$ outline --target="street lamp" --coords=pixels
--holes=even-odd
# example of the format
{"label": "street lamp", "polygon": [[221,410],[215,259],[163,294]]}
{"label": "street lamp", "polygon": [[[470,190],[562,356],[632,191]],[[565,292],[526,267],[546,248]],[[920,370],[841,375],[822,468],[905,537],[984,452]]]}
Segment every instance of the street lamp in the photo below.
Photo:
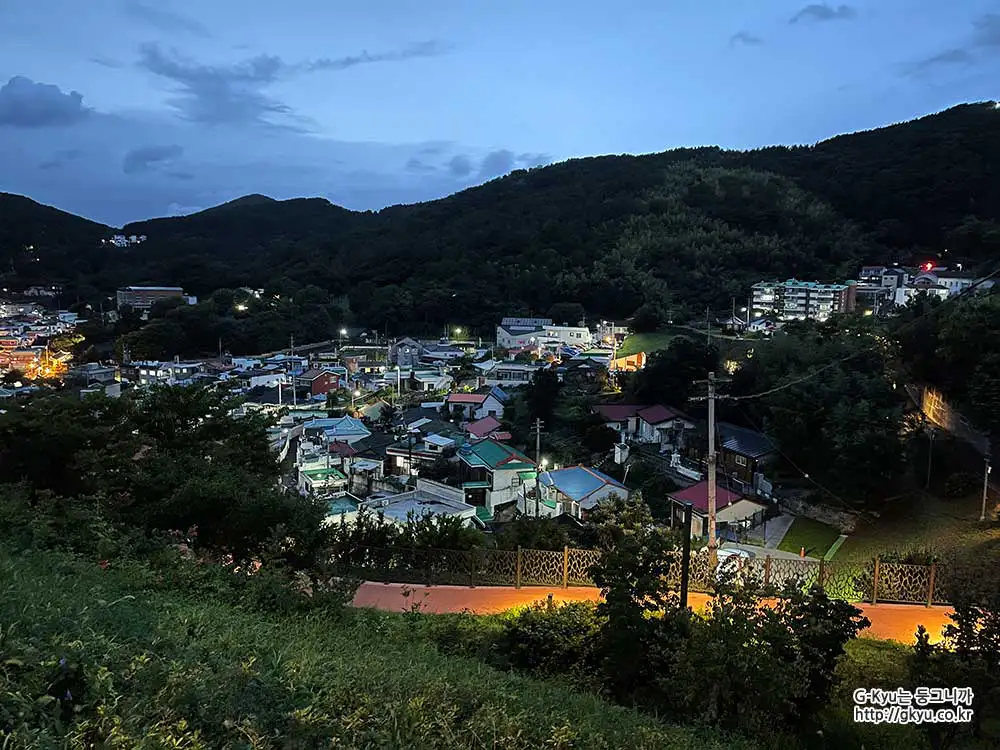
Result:
{"label": "street lamp", "polygon": [[985,466],[982,496],[982,506],[980,520],[982,522],[986,520],[986,513],[989,478],[991,471],[990,459],[987,455],[985,458]]}
{"label": "street lamp", "polygon": [[340,346],[342,347],[344,339],[344,338],[347,334],[347,332],[346,328],[342,328],[339,330],[340,338]]}
{"label": "street lamp", "polygon": [[547,459],[543,458],[540,463],[539,471],[536,471],[536,481],[535,504],[535,517],[538,518],[540,513],[540,475],[542,471],[544,471],[548,463]]}
{"label": "street lamp", "polygon": [[355,405],[355,398],[359,397],[361,394],[360,390],[356,389],[351,393],[351,408],[353,413]]}

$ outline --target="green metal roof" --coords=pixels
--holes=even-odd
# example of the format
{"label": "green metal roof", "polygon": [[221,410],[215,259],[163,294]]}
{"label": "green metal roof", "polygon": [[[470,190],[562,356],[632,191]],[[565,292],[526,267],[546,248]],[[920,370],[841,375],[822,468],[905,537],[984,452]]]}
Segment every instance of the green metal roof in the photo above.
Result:
{"label": "green metal roof", "polygon": [[489,488],[490,484],[488,481],[470,481],[462,484],[462,488],[466,489]]}
{"label": "green metal roof", "polygon": [[303,474],[311,479],[346,479],[346,475],[335,468],[323,468],[306,470],[302,471]]}
{"label": "green metal roof", "polygon": [[493,517],[488,508],[484,506],[476,506],[476,516],[481,520],[485,522],[492,520]]}
{"label": "green metal roof", "polygon": [[534,471],[521,471],[517,474],[519,478],[524,481],[528,481],[536,479],[538,473]]}
{"label": "green metal roof", "polygon": [[473,466],[484,466],[494,470],[498,468],[515,470],[528,469],[534,469],[535,465],[530,459],[510,446],[488,439],[473,443],[468,446],[468,451],[461,451],[460,455],[463,461]]}

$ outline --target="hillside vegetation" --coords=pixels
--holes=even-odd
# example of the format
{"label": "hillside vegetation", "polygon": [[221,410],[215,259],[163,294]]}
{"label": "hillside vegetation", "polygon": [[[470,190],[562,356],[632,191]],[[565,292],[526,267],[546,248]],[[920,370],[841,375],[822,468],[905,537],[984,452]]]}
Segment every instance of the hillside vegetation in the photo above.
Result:
{"label": "hillside vegetation", "polygon": [[[727,310],[733,295],[742,300],[750,283],[764,277],[841,278],[854,275],[860,262],[911,261],[949,249],[948,259],[983,266],[1000,252],[1000,190],[994,177],[1000,158],[1000,114],[990,103],[957,107],[913,122],[831,139],[811,147],[763,149],[744,153],[713,149],[682,149],[644,156],[610,156],[575,160],[511,175],[438,201],[361,213],[347,211],[318,198],[276,202],[254,195],[191,216],[142,222],[125,227],[127,232],[151,237],[139,249],[111,250],[81,263],[58,255],[35,265],[74,283],[85,298],[124,283],[173,283],[203,296],[221,287],[262,286],[283,296],[313,284],[339,300],[330,325],[351,321],[397,333],[420,327],[432,332],[447,324],[486,330],[503,314],[545,312],[557,302],[580,302],[591,317],[625,317],[648,303],[662,316],[682,317],[709,306]],[[81,253],[92,238],[80,227]],[[38,208],[17,210],[34,217]]]}
{"label": "hillside vegetation", "polygon": [[323,748],[607,748],[692,749],[753,748],[753,743],[728,739],[711,730],[672,727],[564,686],[502,673],[472,659],[445,656],[429,641],[417,636],[404,616],[367,612],[319,613],[309,616],[268,616],[200,598],[149,589],[142,566],[103,570],[95,563],[53,553],[13,553],[0,546],[0,744],[9,749],[88,748]]}

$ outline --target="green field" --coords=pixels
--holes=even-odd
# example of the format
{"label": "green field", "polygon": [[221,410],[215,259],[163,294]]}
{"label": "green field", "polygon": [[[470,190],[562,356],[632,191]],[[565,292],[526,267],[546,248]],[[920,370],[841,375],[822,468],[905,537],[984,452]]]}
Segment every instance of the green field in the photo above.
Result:
{"label": "green field", "polygon": [[791,526],[779,545],[778,549],[783,551],[797,553],[803,548],[807,557],[822,558],[840,535],[839,530],[817,521],[803,517],[796,517]]}
{"label": "green field", "polygon": [[633,334],[625,338],[621,346],[616,352],[616,356],[623,357],[642,352],[649,354],[655,351],[666,349],[677,334],[671,331],[661,331],[661,332]]}
{"label": "green field", "polygon": [[[693,748],[750,750],[758,746],[705,729],[671,726],[561,683],[525,678],[497,670],[471,658],[443,655],[426,634],[427,616],[356,610],[283,616],[258,614],[201,596],[151,590],[140,567],[103,570],[95,562],[52,553],[12,553],[0,547],[0,743],[6,750],[102,747],[129,748],[491,748]],[[70,701],[74,709],[59,721],[53,690]]]}

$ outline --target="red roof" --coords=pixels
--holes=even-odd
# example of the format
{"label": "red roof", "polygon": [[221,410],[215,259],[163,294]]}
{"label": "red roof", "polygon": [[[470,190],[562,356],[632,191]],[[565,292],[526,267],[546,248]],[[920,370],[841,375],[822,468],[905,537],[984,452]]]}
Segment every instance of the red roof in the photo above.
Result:
{"label": "red roof", "polygon": [[596,412],[609,421],[617,422],[622,421],[635,416],[641,411],[650,407],[642,405],[628,405],[607,404],[594,407]]}
{"label": "red roof", "polygon": [[[709,486],[707,480],[686,488],[669,494],[677,502],[690,502],[695,510],[705,514],[708,510],[708,490]],[[716,504],[717,510],[728,506],[743,498],[740,494],[721,487],[717,483]]]}
{"label": "red roof", "polygon": [[487,396],[485,394],[469,393],[453,393],[448,396],[447,401],[450,403],[475,404],[480,404],[484,402]]}
{"label": "red roof", "polygon": [[329,451],[331,453],[346,457],[351,457],[357,455],[357,451],[352,446],[346,442],[340,441],[335,441],[329,444]]}
{"label": "red roof", "polygon": [[512,439],[512,433],[503,431],[498,431],[491,435],[492,439],[499,442],[507,441]]}
{"label": "red roof", "polygon": [[502,424],[494,417],[488,416],[477,421],[469,423],[464,427],[466,431],[475,437],[480,438],[485,437],[496,431]]}
{"label": "red roof", "polygon": [[672,420],[683,415],[675,410],[661,405],[654,405],[642,409],[638,412],[637,416],[648,424],[655,425]]}

